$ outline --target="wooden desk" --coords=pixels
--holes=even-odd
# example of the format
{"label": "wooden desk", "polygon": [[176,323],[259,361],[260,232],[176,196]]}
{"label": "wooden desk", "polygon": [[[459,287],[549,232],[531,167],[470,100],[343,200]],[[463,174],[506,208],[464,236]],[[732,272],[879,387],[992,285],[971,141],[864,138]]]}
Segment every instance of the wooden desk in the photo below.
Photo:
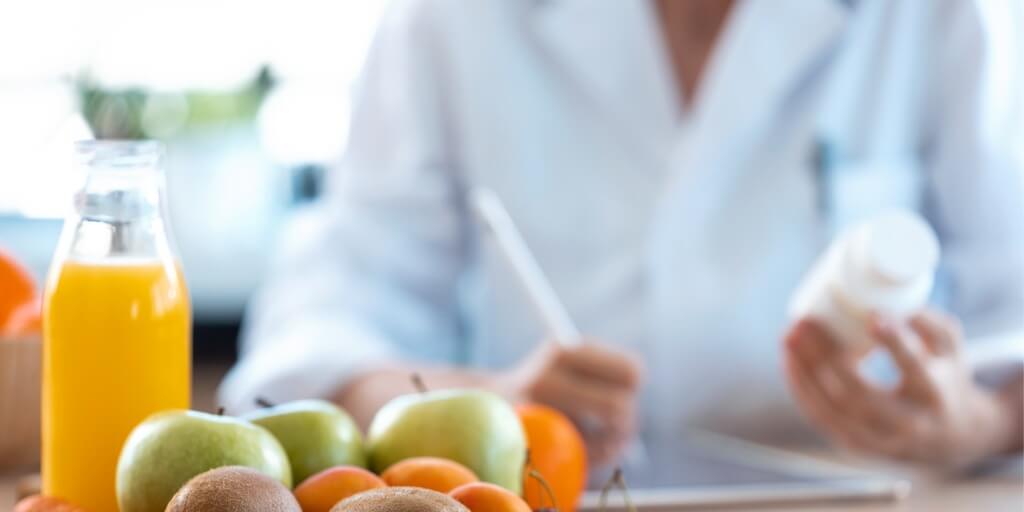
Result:
{"label": "wooden desk", "polygon": [[[913,482],[913,490],[908,499],[901,503],[889,504],[845,505],[822,507],[786,508],[803,512],[903,512],[907,511],[922,512],[1024,512],[1024,479],[1019,471],[994,473],[966,480],[957,480],[917,471],[909,471],[903,468],[849,460],[837,455],[825,454],[825,458],[859,467],[877,470],[884,473],[903,475]],[[209,410],[215,409],[214,390],[225,370],[223,365],[197,368],[195,387],[195,404],[198,409]],[[15,487],[20,475],[0,475],[0,511],[10,510],[14,503]],[[813,456],[823,456],[819,453],[807,453]]]}

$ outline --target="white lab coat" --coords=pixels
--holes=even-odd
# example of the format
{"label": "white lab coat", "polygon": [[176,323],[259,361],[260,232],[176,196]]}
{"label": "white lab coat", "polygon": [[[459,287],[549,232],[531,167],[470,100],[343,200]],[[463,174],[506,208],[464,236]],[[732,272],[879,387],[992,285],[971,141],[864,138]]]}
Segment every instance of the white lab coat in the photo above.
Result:
{"label": "white lab coat", "polygon": [[440,0],[398,2],[382,24],[357,94],[347,154],[316,209],[303,214],[281,242],[282,253],[249,312],[240,361],[221,389],[225,405],[244,410],[258,394],[277,401],[328,394],[352,375],[393,359],[507,368],[534,348],[546,332],[500,253],[466,210],[466,189],[482,184],[498,192],[582,332],[642,355],[647,369],[640,419],[646,435],[669,440],[689,426],[778,433],[799,424],[780,369],[780,338],[788,322],[784,306],[801,276],[839,227],[891,206],[921,210],[939,232],[944,255],[937,302],[962,318],[970,335],[1024,325],[1024,185],[1022,5],[1017,1],[744,0],[737,3],[708,66],[695,105],[687,111],[679,105],[652,2],[633,0]]}

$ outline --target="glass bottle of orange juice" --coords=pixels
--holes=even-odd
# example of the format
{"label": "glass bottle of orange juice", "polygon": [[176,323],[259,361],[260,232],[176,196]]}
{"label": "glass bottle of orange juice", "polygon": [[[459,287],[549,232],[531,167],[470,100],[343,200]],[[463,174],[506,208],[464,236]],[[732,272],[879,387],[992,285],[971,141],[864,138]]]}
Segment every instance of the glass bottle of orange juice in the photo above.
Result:
{"label": "glass bottle of orange juice", "polygon": [[188,293],[169,232],[164,203],[164,180],[160,164],[162,145],[153,141],[84,141],[76,146],[77,165],[85,171],[84,183],[75,197],[73,212],[68,216],[46,281],[44,302],[43,433],[42,467],[43,491],[94,512],[116,512],[115,475],[120,448],[133,427],[153,412],[170,408],[188,408],[190,400],[191,316]]}

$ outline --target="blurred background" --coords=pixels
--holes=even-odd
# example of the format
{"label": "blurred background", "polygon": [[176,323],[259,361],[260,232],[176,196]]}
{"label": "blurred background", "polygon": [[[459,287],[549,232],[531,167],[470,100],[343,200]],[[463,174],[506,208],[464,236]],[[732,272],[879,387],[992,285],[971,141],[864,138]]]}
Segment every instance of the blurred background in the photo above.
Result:
{"label": "blurred background", "polygon": [[193,298],[196,358],[232,358],[244,303],[260,278],[278,230],[292,211],[317,195],[322,172],[345,148],[351,87],[387,0],[261,2],[180,0],[120,1],[45,0],[28,2],[0,2],[0,246],[8,247],[42,283],[72,196],[71,142],[85,138],[160,139],[169,147],[165,167],[172,224]]}
{"label": "blurred background", "polygon": [[[26,265],[36,282],[43,283],[78,181],[72,162],[73,141],[85,139],[155,139],[164,142],[170,221],[192,298],[194,357],[200,370],[193,373],[193,408],[212,411],[222,404],[214,391],[237,352],[237,340],[247,301],[265,277],[282,229],[318,197],[324,175],[347,148],[352,92],[379,22],[392,0],[329,1],[325,0],[256,1],[228,0],[0,0],[0,246]],[[663,424],[662,439],[673,438],[679,418],[706,417],[709,424],[738,426],[737,432],[761,429],[769,436],[782,432],[795,438],[811,438],[809,431],[790,428],[800,420],[780,372],[783,356],[774,333],[784,324],[782,301],[821,245],[816,237],[830,234],[822,226],[851,212],[863,213],[906,191],[916,201],[916,190],[899,180],[919,162],[903,161],[901,141],[894,156],[872,147],[877,154],[833,155],[829,131],[812,140],[810,127],[803,133],[804,102],[816,102],[820,87],[808,87],[809,95],[751,96],[755,100],[728,105],[739,88],[715,98],[724,114],[734,113],[770,100],[793,108],[795,117],[779,116],[779,136],[765,135],[764,159],[749,158],[765,168],[777,168],[782,172],[722,192],[719,199],[692,201],[694,210],[650,209],[656,214],[687,221],[679,233],[649,245],[666,254],[647,260],[648,238],[626,236],[630,222],[647,221],[648,210],[628,204],[658,192],[658,175],[601,184],[579,198],[580,205],[603,204],[603,192],[622,185],[623,204],[609,210],[617,223],[606,230],[600,218],[594,231],[578,237],[587,244],[625,247],[622,259],[629,262],[595,284],[596,296],[614,298],[584,302],[583,320],[634,343],[628,334],[645,330],[626,325],[632,320],[665,315],[651,324],[649,337],[626,347],[648,358],[651,378],[671,385],[650,386],[643,405],[652,411],[641,421]],[[477,348],[464,344],[478,366],[494,368],[521,357],[528,346],[518,344],[520,332],[534,335],[522,318],[537,320],[512,281],[474,275],[488,295],[472,313],[481,317],[465,323]],[[551,139],[550,144],[518,159],[507,156],[518,151],[515,145],[497,152],[503,166],[535,165],[537,173],[563,165],[604,172],[646,167],[661,172],[659,150],[670,154],[665,167],[705,166],[701,159],[677,161],[670,116],[666,116],[666,139],[639,151],[656,163],[628,160],[615,150],[589,158],[590,144],[606,140],[603,125],[581,134]],[[22,402],[0,400],[0,420],[22,414],[26,438],[32,442],[16,442],[33,465],[38,460],[38,415],[38,397],[26,396],[24,382],[39,382],[39,344],[9,345],[22,352],[0,369],[0,379]],[[728,79],[753,77],[772,67],[784,68],[785,50],[801,55],[817,42],[795,38],[752,54],[737,53],[737,63],[719,73]],[[870,81],[915,84],[929,79],[914,75],[922,70],[903,65],[916,54],[902,53],[894,40],[890,68],[881,65]],[[609,58],[630,63],[617,73],[630,78],[633,67],[645,73],[644,63],[624,58],[646,47],[634,48],[613,37],[604,37],[595,49],[619,52]],[[866,115],[862,129],[875,128],[872,139],[903,138],[901,105],[890,127],[887,115]],[[801,195],[816,215],[804,215],[803,204],[780,213],[773,210],[778,194],[795,192]],[[992,69],[996,92],[1006,93],[1020,74],[1012,65]],[[880,92],[880,102],[865,102],[881,111],[889,107],[889,90],[851,81],[846,88]],[[1012,20],[1011,11],[1024,5],[1024,0],[1012,0],[985,12],[991,17]],[[1000,269],[987,252],[967,257],[965,268]],[[994,31],[993,41],[1010,56],[1021,38]],[[956,90],[972,82],[945,84],[967,104],[990,91]],[[535,108],[562,97],[555,86],[524,105]],[[833,168],[847,172],[846,194],[834,196]],[[571,130],[575,126],[554,115],[541,134]],[[556,239],[574,218],[570,214],[551,232],[538,230],[538,240]],[[734,139],[706,136],[685,142],[732,147]],[[750,212],[732,215],[731,208],[758,194],[769,199],[752,203]],[[778,7],[765,1],[748,19],[761,21]],[[596,264],[565,280],[583,282],[603,268]],[[707,125],[728,135],[728,125],[746,118],[723,116],[724,121]],[[722,169],[745,165],[746,159],[720,156]],[[787,28],[781,23],[757,36],[770,41]],[[745,260],[749,246],[779,251]],[[549,211],[540,211],[525,222],[547,226]],[[710,187],[709,197],[729,187],[698,179],[697,185]],[[706,253],[679,249],[694,241],[712,248]],[[19,439],[0,421],[0,441]],[[669,112],[653,98],[647,114]],[[504,130],[484,133],[475,143],[490,142]],[[780,8],[775,21],[800,22]],[[286,349],[316,359],[320,346],[309,350]],[[684,282],[688,287],[652,286],[657,281]],[[725,212],[700,230],[693,227],[719,212]],[[879,364],[879,375],[893,376],[896,369]],[[623,160],[590,168],[609,155]],[[740,352],[720,340],[748,343]],[[288,295],[270,287],[272,303]],[[778,216],[769,223],[759,223],[763,211]],[[950,130],[956,137],[975,128],[966,120],[962,131]],[[0,510],[5,506],[4,483],[0,477]],[[744,87],[745,81],[720,79],[721,83]],[[809,83],[821,80],[810,72],[800,77]],[[683,253],[696,253],[691,259],[669,260]],[[558,72],[574,63],[555,61]],[[531,187],[509,187],[525,196]],[[807,68],[816,73],[825,66],[817,62]],[[691,338],[700,342],[684,346],[678,340]],[[572,101],[565,118],[580,108]],[[727,361],[728,372],[719,374],[720,362]],[[979,271],[979,282],[988,285],[988,276]],[[488,317],[490,307],[506,316]],[[872,31],[863,40],[880,41]],[[731,300],[733,292],[744,294],[742,300]],[[775,51],[778,62],[763,57]],[[418,339],[410,334],[406,350]],[[761,147],[746,141],[746,134],[737,143]],[[900,21],[927,19],[908,15]],[[518,142],[529,149],[531,137]],[[548,150],[565,145],[566,153]],[[1010,133],[1017,147],[1020,134]],[[980,243],[981,251],[997,252]],[[998,66],[1013,61],[994,59]],[[268,362],[278,364],[272,351]],[[970,195],[962,203],[972,207]],[[485,338],[500,331],[503,337]],[[721,199],[721,205],[704,205]]]}

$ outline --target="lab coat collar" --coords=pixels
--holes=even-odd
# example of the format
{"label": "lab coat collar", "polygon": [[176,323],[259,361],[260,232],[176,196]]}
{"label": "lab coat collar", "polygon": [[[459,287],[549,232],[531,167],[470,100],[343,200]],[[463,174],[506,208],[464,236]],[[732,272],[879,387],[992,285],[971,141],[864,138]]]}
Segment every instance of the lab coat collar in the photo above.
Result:
{"label": "lab coat collar", "polygon": [[733,143],[708,146],[734,146],[745,147],[767,127],[772,116],[784,107],[791,94],[810,73],[821,70],[839,41],[850,16],[851,7],[839,0],[740,0],[732,13],[706,71],[696,106],[700,132],[710,132],[713,136]]}
{"label": "lab coat collar", "polygon": [[[650,150],[660,147],[677,132],[680,108],[672,73],[652,0],[621,0],[601,2],[590,0],[535,0],[532,16],[540,42],[553,54],[556,66],[563,68],[584,96],[609,116],[623,138]],[[768,114],[779,107],[790,87],[796,84],[801,74],[836,40],[857,0],[738,0],[708,67],[694,114],[710,124],[694,131],[728,140],[730,127],[753,127],[763,122]]]}
{"label": "lab coat collar", "polygon": [[580,93],[581,100],[591,102],[600,114],[608,116],[619,138],[631,142],[649,150],[667,144],[673,133],[677,109],[676,100],[665,59],[658,23],[646,2],[634,0],[597,1],[579,0],[535,0],[529,18],[542,49],[550,54],[554,73],[563,73],[570,86]]}
{"label": "lab coat collar", "polygon": [[[651,261],[654,267],[700,268],[712,262],[703,251],[688,247],[689,241],[707,239],[709,232],[729,228],[721,223],[722,207],[736,190],[745,173],[772,172],[751,160],[752,154],[764,151],[772,139],[770,131],[782,127],[776,120],[784,119],[788,108],[797,108],[799,94],[812,93],[817,73],[825,73],[851,16],[849,8],[835,0],[742,0],[732,13],[710,62],[690,121],[673,145],[670,166],[687,172],[673,172],[654,211],[650,254],[656,259],[664,254],[677,255],[674,261]],[[711,263],[705,272],[708,276],[717,267]]]}

